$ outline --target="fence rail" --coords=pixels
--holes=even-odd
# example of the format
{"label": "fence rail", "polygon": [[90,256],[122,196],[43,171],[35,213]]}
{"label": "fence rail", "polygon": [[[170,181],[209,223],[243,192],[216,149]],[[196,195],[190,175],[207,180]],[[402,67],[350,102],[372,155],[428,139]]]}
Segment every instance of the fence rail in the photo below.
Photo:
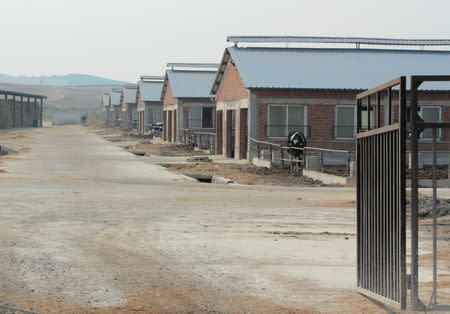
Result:
{"label": "fence rail", "polygon": [[187,129],[180,129],[178,133],[178,137],[180,142],[184,144],[185,146],[189,146],[196,147],[200,149],[208,150],[211,152],[215,152],[215,132],[207,132],[195,131]]}
{"label": "fence rail", "polygon": [[[355,160],[355,156],[354,152],[345,150],[329,149],[314,147],[310,147],[300,148],[284,146],[280,144],[258,140],[251,138],[250,141],[250,160],[256,157],[260,159],[270,161],[271,165],[277,167],[283,167],[291,166],[291,170],[293,163],[299,163],[305,165],[306,158],[311,157],[317,157],[319,161],[319,168],[321,172],[336,174],[338,173],[326,168],[326,165],[346,166],[346,175],[351,176],[351,162]],[[290,150],[298,150],[303,152],[303,160],[291,159]]]}
{"label": "fence rail", "polygon": [[270,124],[266,125],[266,133],[268,137],[275,138],[286,138],[287,136],[290,132],[299,131],[303,133],[306,138],[310,138],[311,136],[311,127],[308,125],[287,125]]}

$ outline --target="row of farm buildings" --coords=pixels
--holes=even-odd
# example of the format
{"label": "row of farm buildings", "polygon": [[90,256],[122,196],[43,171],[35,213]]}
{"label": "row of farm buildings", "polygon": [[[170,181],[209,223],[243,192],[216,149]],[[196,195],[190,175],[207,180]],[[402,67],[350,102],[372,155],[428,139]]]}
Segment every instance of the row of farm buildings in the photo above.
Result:
{"label": "row of farm buildings", "polygon": [[[103,97],[103,109],[106,125],[134,129],[140,134],[144,134],[150,125],[163,122],[163,139],[170,142],[183,142],[191,133],[205,133],[214,138],[215,153],[238,159],[247,159],[252,140],[284,144],[290,131],[300,131],[306,136],[309,146],[331,149],[354,150],[356,131],[356,116],[355,97],[358,93],[399,76],[422,75],[450,75],[450,51],[402,49],[362,49],[356,40],[356,48],[316,48],[276,47],[275,42],[292,41],[292,37],[277,38],[239,37],[229,37],[227,41],[234,42],[233,46],[226,48],[219,63],[168,63],[165,76],[142,76],[137,85],[125,85],[119,89],[115,89]],[[450,122],[450,87],[444,83],[429,83],[420,90],[420,110],[422,118],[428,122]],[[439,133],[438,146],[439,151],[449,151],[450,134],[443,130]],[[422,149],[431,151],[431,132],[425,131],[422,135]],[[389,113],[383,102],[384,95],[380,95],[382,121]],[[375,115],[373,111],[365,117],[367,126],[375,119]],[[393,107],[394,121],[397,110],[395,101]],[[415,43],[424,46],[433,41]],[[321,43],[320,37],[312,42]],[[251,42],[246,46],[242,46],[242,42]],[[394,40],[391,44],[402,45]],[[344,38],[342,42],[349,42]]]}

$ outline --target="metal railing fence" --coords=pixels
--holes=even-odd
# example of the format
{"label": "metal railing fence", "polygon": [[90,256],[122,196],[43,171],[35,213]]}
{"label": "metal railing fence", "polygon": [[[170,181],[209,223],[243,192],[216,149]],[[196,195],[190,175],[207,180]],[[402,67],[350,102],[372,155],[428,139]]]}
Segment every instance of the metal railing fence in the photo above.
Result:
{"label": "metal railing fence", "polygon": [[[271,165],[275,167],[279,167],[283,168],[291,166],[291,170],[293,163],[299,163],[305,165],[306,157],[316,157],[319,159],[320,171],[326,173],[339,174],[325,167],[334,165],[339,166],[345,166],[346,174],[348,176],[352,175],[351,166],[351,162],[355,160],[355,153],[352,151],[344,150],[328,149],[313,147],[298,148],[285,146],[279,144],[266,141],[262,141],[250,138],[249,156],[251,161],[255,157],[264,160],[270,161]],[[303,160],[291,159],[289,151],[292,150],[298,150],[303,152]]]}
{"label": "metal railing fence", "polygon": [[207,132],[195,131],[187,129],[180,129],[178,132],[178,137],[179,141],[186,146],[196,147],[204,150],[208,150],[212,153],[216,152],[215,151],[215,133],[211,132]]}

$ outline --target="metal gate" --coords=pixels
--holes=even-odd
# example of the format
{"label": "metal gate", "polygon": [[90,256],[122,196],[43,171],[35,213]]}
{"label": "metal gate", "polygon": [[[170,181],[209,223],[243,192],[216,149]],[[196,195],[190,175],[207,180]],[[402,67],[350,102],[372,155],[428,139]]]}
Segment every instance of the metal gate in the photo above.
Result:
{"label": "metal gate", "polygon": [[[357,95],[357,281],[358,291],[373,298],[398,307],[406,309],[406,183],[406,116],[405,77],[399,78]],[[393,88],[398,86],[398,115],[394,113],[392,104]]]}

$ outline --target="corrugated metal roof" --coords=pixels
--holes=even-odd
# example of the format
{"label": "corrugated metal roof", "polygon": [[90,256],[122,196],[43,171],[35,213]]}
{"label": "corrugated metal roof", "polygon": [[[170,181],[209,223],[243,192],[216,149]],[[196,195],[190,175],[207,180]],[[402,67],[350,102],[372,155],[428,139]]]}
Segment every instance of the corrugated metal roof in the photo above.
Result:
{"label": "corrugated metal roof", "polygon": [[[422,75],[448,75],[450,71],[450,51],[433,51],[362,49],[317,49],[295,48],[246,48],[230,47],[228,50],[246,87],[251,88],[315,89],[369,89],[399,76]],[[450,90],[449,83],[425,83],[422,89],[439,90]]]}
{"label": "corrugated metal roof", "polygon": [[211,88],[216,77],[217,71],[199,71],[171,70],[167,70],[167,76],[171,86],[173,94],[175,98],[208,98],[212,97],[211,92]]}
{"label": "corrugated metal roof", "polygon": [[446,46],[450,45],[450,39],[404,39],[382,38],[352,37],[331,37],[309,36],[227,36],[227,42],[268,43],[333,43],[356,44],[379,45],[393,45],[416,46]]}
{"label": "corrugated metal roof", "polygon": [[115,106],[120,105],[121,105],[121,92],[115,92],[115,91],[111,93],[111,105]]}
{"label": "corrugated metal roof", "polygon": [[139,84],[139,90],[143,101],[160,101],[163,86],[163,82],[151,81],[139,81],[138,86]]}
{"label": "corrugated metal roof", "polygon": [[137,85],[124,85],[123,87],[122,94],[123,92],[124,101],[125,103],[132,104],[136,103],[137,87]]}
{"label": "corrugated metal roof", "polygon": [[107,94],[103,95],[103,97],[102,102],[103,106],[109,106],[110,104],[110,95],[108,94]]}

